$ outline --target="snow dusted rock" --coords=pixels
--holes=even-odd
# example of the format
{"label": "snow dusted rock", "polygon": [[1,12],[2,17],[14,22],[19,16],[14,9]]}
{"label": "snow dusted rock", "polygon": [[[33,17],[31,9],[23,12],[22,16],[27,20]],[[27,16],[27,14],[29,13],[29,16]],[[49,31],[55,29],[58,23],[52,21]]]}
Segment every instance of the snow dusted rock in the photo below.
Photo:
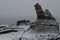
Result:
{"label": "snow dusted rock", "polygon": [[21,40],[60,40],[59,27],[59,25],[56,21],[55,17],[53,17],[51,13],[47,10],[44,12],[39,4],[37,3],[38,4],[34,5],[37,15],[37,20],[36,21],[31,23],[31,26],[29,30],[24,33]]}
{"label": "snow dusted rock", "polygon": [[[59,30],[59,25],[56,21],[55,17],[53,17],[51,13],[50,13],[48,9],[44,10],[46,11],[44,12],[41,7],[38,2],[37,4],[36,2],[36,5],[34,5],[35,9],[37,13],[36,12],[37,16],[37,20],[31,24],[31,28],[40,32],[58,32]],[[42,14],[42,10],[43,12]],[[38,10],[39,10],[39,11],[38,12]],[[40,17],[40,18],[39,19],[39,17]]]}
{"label": "snow dusted rock", "polygon": [[0,40],[19,40],[19,38],[21,38],[25,32],[26,31],[29,29],[30,25],[19,25],[21,26],[16,26],[15,30],[18,30],[18,32],[13,32],[4,34],[0,34]]}
{"label": "snow dusted rock", "polygon": [[[52,16],[51,13],[47,10],[44,12],[39,4],[37,3],[38,4],[34,5],[37,15],[37,20],[36,21],[31,23],[31,25],[18,25],[15,30],[18,30],[18,32],[13,33],[15,32],[8,34],[0,35],[0,40],[4,40],[5,39],[8,40],[60,40],[59,27],[59,25],[56,21],[55,17]],[[19,23],[20,23],[20,22],[19,21]],[[5,36],[4,37],[4,35],[5,35]],[[3,38],[4,38],[4,39],[3,39]]]}
{"label": "snow dusted rock", "polygon": [[59,28],[59,27],[56,21],[52,20],[45,19],[41,19],[39,20],[38,20],[31,24],[31,29],[38,30],[36,31],[43,32],[58,32]]}
{"label": "snow dusted rock", "polygon": [[0,25],[0,34],[3,34],[11,32],[17,32],[17,30],[16,30],[12,27],[11,27],[8,25]]}
{"label": "snow dusted rock", "polygon": [[30,27],[30,25],[19,25],[21,26],[17,26],[15,30],[23,31],[27,31]]}
{"label": "snow dusted rock", "polygon": [[29,31],[25,32],[22,38],[22,40],[45,40],[53,38],[57,39],[56,38],[60,35],[58,33],[54,33],[46,32],[45,33],[41,32],[41,33],[31,29]]}

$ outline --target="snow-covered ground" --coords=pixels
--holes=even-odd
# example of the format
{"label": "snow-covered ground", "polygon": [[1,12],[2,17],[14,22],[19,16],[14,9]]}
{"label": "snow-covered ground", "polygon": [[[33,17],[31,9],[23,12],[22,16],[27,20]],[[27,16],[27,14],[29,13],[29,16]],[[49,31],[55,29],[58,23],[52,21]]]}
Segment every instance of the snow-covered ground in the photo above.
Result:
{"label": "snow-covered ground", "polygon": [[28,25],[23,25],[19,26],[16,26],[16,30],[18,30],[18,32],[13,32],[2,34],[0,34],[0,40],[19,40],[19,38],[23,36],[24,32],[29,29],[30,26]]}
{"label": "snow-covered ground", "polygon": [[15,32],[4,34],[0,34],[0,40],[13,40],[14,39],[15,40],[16,38],[20,38],[23,33],[23,31],[21,32]]}
{"label": "snow-covered ground", "polygon": [[[15,26],[16,29],[15,30],[18,30],[18,32],[10,32],[10,33],[0,34],[0,40],[19,40],[19,38],[23,38],[21,40],[47,40],[48,38],[57,38],[57,37],[60,37],[60,34],[57,33],[49,33],[49,32],[45,32],[44,34],[43,32],[38,32],[32,29],[29,29],[30,28],[30,25],[20,25],[20,26]],[[29,30],[28,30],[29,29]]]}
{"label": "snow-covered ground", "polygon": [[17,26],[16,29],[25,31],[29,29],[30,27],[30,25],[19,25],[21,26]]}
{"label": "snow-covered ground", "polygon": [[43,33],[37,32],[33,30],[30,29],[29,31],[25,32],[22,38],[22,40],[28,40],[26,39],[31,40],[47,40],[49,38],[58,38],[56,37],[60,34],[56,33],[49,33],[47,32]]}

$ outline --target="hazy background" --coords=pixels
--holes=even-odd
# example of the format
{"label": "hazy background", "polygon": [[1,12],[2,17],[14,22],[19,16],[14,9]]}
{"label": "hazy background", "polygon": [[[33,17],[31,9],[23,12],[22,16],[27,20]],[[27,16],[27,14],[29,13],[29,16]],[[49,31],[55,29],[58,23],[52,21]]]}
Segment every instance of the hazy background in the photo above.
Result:
{"label": "hazy background", "polygon": [[38,2],[42,7],[44,9],[42,10],[49,9],[50,11],[57,20],[60,25],[60,0],[0,0],[0,24],[16,24],[16,21],[19,20],[24,19],[28,19],[32,21],[36,20],[36,16],[37,17],[35,12],[34,5],[35,4]]}

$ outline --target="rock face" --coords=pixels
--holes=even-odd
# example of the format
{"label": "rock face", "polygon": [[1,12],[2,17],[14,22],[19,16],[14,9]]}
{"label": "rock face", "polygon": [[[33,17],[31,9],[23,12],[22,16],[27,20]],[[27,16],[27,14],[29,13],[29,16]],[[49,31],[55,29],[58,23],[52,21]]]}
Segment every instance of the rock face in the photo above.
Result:
{"label": "rock face", "polygon": [[34,22],[32,22],[30,26],[32,27],[28,28],[30,29],[26,31],[22,37],[22,39],[20,40],[60,40],[60,34],[58,33],[59,31],[59,26],[57,22],[56,21],[55,17],[53,17],[51,13],[50,13],[48,9],[47,8],[44,12],[43,10],[39,4],[37,2],[34,6],[36,11],[37,16],[37,20]]}
{"label": "rock face", "polygon": [[39,4],[40,3],[36,3],[34,6],[36,11],[37,17],[37,19],[51,19],[56,20],[49,11],[50,10],[46,9],[45,12],[43,10]]}
{"label": "rock face", "polygon": [[47,8],[45,11],[45,18],[47,19],[51,19],[56,21],[55,17],[53,17],[53,16],[49,11]]}
{"label": "rock face", "polygon": [[58,32],[59,30],[59,26],[57,22],[56,21],[55,17],[53,17],[53,16],[49,11],[47,8],[44,12],[43,10],[39,4],[37,2],[34,6],[36,11],[37,16],[37,20],[31,24],[31,28],[40,32]]}
{"label": "rock face", "polygon": [[44,17],[44,13],[41,7],[37,2],[36,5],[34,5],[37,15],[37,19],[45,18]]}
{"label": "rock face", "polygon": [[18,21],[17,22],[17,26],[24,24],[26,24],[26,25],[30,23],[30,21],[28,20],[20,20]]}
{"label": "rock face", "polygon": [[30,28],[26,31],[25,31],[23,35],[20,39],[21,40],[60,40],[60,34],[58,33],[59,31],[59,26],[57,22],[56,21],[55,17],[53,17],[51,13],[50,13],[48,9],[47,8],[44,12],[43,10],[39,4],[37,2],[34,6],[36,11],[37,16],[37,20],[34,22],[32,22],[30,26],[32,27],[28,27]]}

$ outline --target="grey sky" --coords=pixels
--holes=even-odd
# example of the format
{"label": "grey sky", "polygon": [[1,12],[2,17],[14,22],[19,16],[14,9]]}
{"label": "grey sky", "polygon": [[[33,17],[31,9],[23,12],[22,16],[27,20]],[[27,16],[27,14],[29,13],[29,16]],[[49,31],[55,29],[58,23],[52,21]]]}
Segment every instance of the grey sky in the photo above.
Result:
{"label": "grey sky", "polygon": [[54,16],[59,19],[60,15],[60,0],[0,0],[0,17],[24,17],[22,18],[27,17],[25,18],[29,17],[32,18],[30,17],[36,18],[36,12],[35,14],[34,4],[38,2],[42,7],[44,9],[42,10],[49,9],[50,11],[53,15]]}

